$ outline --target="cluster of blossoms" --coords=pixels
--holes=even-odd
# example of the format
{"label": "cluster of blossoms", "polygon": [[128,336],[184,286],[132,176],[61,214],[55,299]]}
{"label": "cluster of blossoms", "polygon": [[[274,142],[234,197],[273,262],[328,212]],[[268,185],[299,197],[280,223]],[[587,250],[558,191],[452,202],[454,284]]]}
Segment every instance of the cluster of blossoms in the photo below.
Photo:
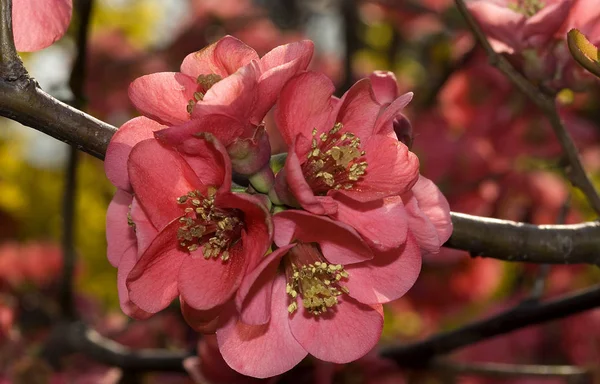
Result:
{"label": "cluster of blossoms", "polygon": [[528,78],[539,83],[551,91],[558,91],[564,87],[581,88],[591,79],[572,59],[566,44],[566,33],[574,27],[591,38],[593,44],[600,44],[600,30],[598,21],[600,14],[595,0],[468,0],[468,7],[490,39],[496,51],[507,54],[513,63],[526,74]]}
{"label": "cluster of blossoms", "polygon": [[[393,75],[380,72],[357,82],[340,98],[333,96],[335,89],[329,77],[307,70],[314,49],[310,40],[277,47],[262,57],[238,39],[229,36],[185,58],[178,73],[155,73],[137,79],[130,85],[129,96],[142,115],[125,123],[113,137],[106,153],[105,168],[107,176],[118,189],[107,213],[108,259],[118,270],[118,287],[122,311],[140,320],[164,309],[178,298],[184,318],[198,332],[215,333],[219,350],[228,365],[245,376],[270,377],[289,370],[309,354],[326,362],[345,363],[361,358],[377,344],[383,327],[383,304],[403,296],[415,282],[421,267],[422,252],[437,253],[452,231],[447,201],[433,183],[419,174],[419,160],[401,140],[411,128],[402,112],[413,94],[398,95]],[[274,106],[276,125],[288,149],[286,155],[272,158],[264,117]]]}

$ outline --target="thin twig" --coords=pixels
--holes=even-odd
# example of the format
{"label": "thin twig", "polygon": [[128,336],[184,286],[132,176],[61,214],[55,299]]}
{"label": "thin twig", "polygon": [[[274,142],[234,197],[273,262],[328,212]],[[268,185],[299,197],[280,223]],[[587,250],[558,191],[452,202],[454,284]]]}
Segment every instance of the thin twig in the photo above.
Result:
{"label": "thin twig", "polygon": [[22,61],[18,55],[15,47],[12,26],[12,0],[0,0],[0,15],[1,19],[0,32],[0,73],[2,74],[2,78],[7,81],[14,81],[23,77],[28,78],[27,72],[24,67]]}
{"label": "thin twig", "polygon": [[457,6],[476,38],[485,50],[491,64],[506,75],[506,76],[515,86],[529,97],[547,117],[562,147],[570,166],[566,171],[568,177],[573,185],[578,188],[584,193],[590,204],[596,213],[600,214],[600,198],[595,188],[586,174],[584,169],[577,149],[571,137],[563,123],[558,113],[555,102],[554,97],[542,92],[533,84],[513,67],[505,57],[495,52],[493,48],[477,22],[468,10],[463,0],[454,0]]}
{"label": "thin twig", "polygon": [[62,204],[63,208],[62,216],[63,222],[62,247],[63,253],[63,264],[60,282],[58,300],[62,315],[66,319],[73,320],[77,317],[74,302],[74,296],[73,291],[76,254],[74,247],[75,205],[77,174],[78,155],[77,150],[73,147],[69,147],[69,156],[66,169],[64,191]]}
{"label": "thin twig", "polygon": [[496,336],[529,326],[562,318],[600,306],[600,287],[594,287],[589,289],[565,296],[546,302],[531,303],[531,305],[521,305],[484,320],[472,323],[455,330],[441,333],[423,341],[408,345],[391,347],[383,350],[382,355],[395,361],[401,366],[426,366],[429,362],[433,358]]}
{"label": "thin twig", "polygon": [[549,378],[553,377],[560,378],[581,378],[583,379],[592,377],[589,370],[584,368],[566,365],[534,365],[512,364],[490,363],[464,363],[452,361],[435,360],[426,368],[436,371],[469,376],[479,376],[505,378],[514,377],[542,377]]}
{"label": "thin twig", "polygon": [[[77,149],[71,146],[69,150],[69,156],[66,171],[66,180],[64,188],[63,209],[63,239],[62,243],[63,253],[63,265],[59,295],[59,302],[63,315],[66,319],[73,320],[77,317],[74,305],[74,296],[73,292],[76,257],[74,242],[75,213],[77,178],[77,168],[79,155]],[[86,70],[87,44],[90,18],[94,0],[79,0],[75,2],[76,12],[79,18],[79,23],[76,42],[77,48],[77,56],[71,73],[70,84],[73,95],[73,106],[81,110],[85,104],[84,89]]]}

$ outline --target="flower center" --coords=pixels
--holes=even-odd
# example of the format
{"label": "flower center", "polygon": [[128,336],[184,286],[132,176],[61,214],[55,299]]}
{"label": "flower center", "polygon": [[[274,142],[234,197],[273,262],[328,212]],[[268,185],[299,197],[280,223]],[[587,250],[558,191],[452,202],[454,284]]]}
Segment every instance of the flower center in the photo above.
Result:
{"label": "flower center", "polygon": [[515,0],[517,1],[508,5],[509,9],[526,16],[531,17],[537,13],[545,7],[545,3],[541,0]]}
{"label": "flower center", "polygon": [[195,105],[196,105],[198,101],[202,101],[205,94],[213,85],[222,80],[221,76],[214,74],[210,74],[206,75],[199,75],[196,81],[199,84],[198,91],[194,93],[194,98],[189,100],[186,108],[188,113],[191,114]]}
{"label": "flower center", "polygon": [[348,279],[349,276],[342,265],[328,264],[315,244],[300,243],[291,249],[286,260],[286,273],[287,277],[286,292],[293,301],[288,307],[288,311],[291,315],[298,309],[297,298],[299,294],[302,299],[302,304],[306,311],[316,316],[326,312],[338,303],[338,296],[349,293],[348,289],[340,283],[342,279]]}
{"label": "flower center", "polygon": [[197,190],[191,191],[176,200],[184,209],[184,215],[179,218],[181,225],[177,232],[177,238],[181,246],[192,252],[203,246],[203,255],[205,259],[216,258],[220,255],[223,261],[227,261],[229,257],[229,250],[240,238],[243,225],[240,211],[236,209],[224,209],[216,207],[214,203],[217,188],[209,187],[206,197]]}
{"label": "flower center", "polygon": [[332,189],[351,189],[359,178],[365,174],[367,166],[364,156],[365,152],[361,150],[360,139],[350,132],[339,133],[343,127],[342,123],[336,123],[328,133],[323,133],[316,139],[317,130],[313,128],[311,149],[308,154],[308,160],[302,166],[303,173],[307,182],[315,194],[325,194]]}

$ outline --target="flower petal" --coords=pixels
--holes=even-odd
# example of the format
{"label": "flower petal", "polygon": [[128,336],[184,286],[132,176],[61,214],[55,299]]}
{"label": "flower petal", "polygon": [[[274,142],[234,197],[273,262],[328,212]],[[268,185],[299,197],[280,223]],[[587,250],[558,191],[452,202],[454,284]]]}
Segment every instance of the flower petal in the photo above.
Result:
{"label": "flower petal", "polygon": [[198,310],[192,307],[180,296],[180,302],[181,312],[186,322],[197,332],[210,334],[215,332],[218,326],[219,320],[219,316],[222,310],[222,307],[216,307],[209,310]]}
{"label": "flower petal", "polygon": [[167,307],[179,294],[177,279],[180,267],[184,259],[189,258],[188,253],[180,249],[177,239],[177,231],[181,224],[175,219],[161,231],[149,247],[141,256],[127,277],[127,284],[130,300],[146,312],[155,313]]}
{"label": "flower petal", "polygon": [[217,338],[222,356],[229,366],[235,370],[245,375],[261,378],[271,377],[288,371],[303,359],[308,354],[298,343],[290,331],[288,323],[287,296],[285,289],[285,276],[281,274],[274,280],[271,301],[271,319],[269,323],[264,325],[249,325],[239,322],[236,316],[232,316],[230,321],[217,331]]}
{"label": "flower petal", "polygon": [[374,249],[383,251],[398,247],[405,243],[408,229],[407,213],[406,213],[402,199],[398,196],[394,196],[367,203],[356,202],[341,195],[335,198],[338,205],[337,214],[332,217],[354,228],[367,242]]}
{"label": "flower petal", "polygon": [[253,49],[234,37],[227,35],[216,42],[206,47],[199,51],[189,54],[182,63],[181,68],[181,72],[187,75],[195,78],[201,75],[216,74],[224,78],[234,73],[241,67],[247,64],[252,60],[259,59],[258,54]]}
{"label": "flower petal", "polygon": [[201,182],[185,160],[174,149],[163,147],[155,138],[138,143],[131,152],[128,163],[129,176],[136,198],[156,228],[160,229],[173,220],[184,213],[177,201],[177,198],[202,187]]}
{"label": "flower petal", "polygon": [[205,311],[221,305],[230,299],[239,286],[246,268],[246,261],[242,245],[245,239],[242,235],[242,240],[229,249],[230,258],[225,262],[218,258],[205,259],[203,255],[203,247],[191,253],[191,257],[185,258],[179,271],[178,283],[181,296],[192,308]]}
{"label": "flower petal", "polygon": [[389,105],[384,109],[378,117],[373,130],[374,134],[390,136],[394,137],[394,133],[393,122],[395,118],[399,116],[408,103],[412,100],[413,96],[413,92],[409,92],[402,95],[397,98]]}
{"label": "flower petal", "polygon": [[301,309],[292,315],[289,321],[291,332],[300,345],[312,355],[321,360],[337,363],[346,363],[356,360],[369,352],[378,343],[383,327],[383,313],[380,305],[370,306],[358,302],[347,296],[343,296],[335,306],[325,313],[315,316]]}
{"label": "flower petal", "polygon": [[372,260],[366,262],[345,266],[349,276],[344,285],[348,288],[350,296],[363,303],[370,304],[379,303],[383,304],[402,297],[414,284],[420,272],[421,266],[421,253],[417,243],[410,233],[405,244],[401,247],[384,252],[377,252]]}
{"label": "flower petal", "polygon": [[520,51],[523,47],[523,28],[526,18],[525,16],[512,10],[505,6],[486,1],[472,1],[467,3],[470,11],[480,24],[483,31],[491,37],[500,41],[506,45],[508,53],[515,51]]}
{"label": "flower petal", "polygon": [[376,99],[380,104],[388,104],[395,100],[398,92],[397,85],[397,81],[394,73],[390,71],[374,71],[369,77],[371,82]]}
{"label": "flower petal", "polygon": [[307,140],[301,144],[307,147],[297,150],[298,156],[305,154],[310,147],[311,131],[316,128],[318,134],[332,128],[335,122],[335,104],[332,100],[332,96],[335,90],[335,86],[327,76],[314,72],[305,72],[291,78],[282,89],[275,113],[276,123],[285,142],[290,147],[299,134],[303,135]]}
{"label": "flower petal", "polygon": [[258,89],[259,97],[253,113],[253,123],[258,125],[275,103],[283,87],[288,80],[299,72],[306,69],[312,57],[314,49],[314,44],[309,39],[276,47],[260,59],[259,66],[261,73],[258,84]]}
{"label": "flower petal", "polygon": [[341,132],[350,132],[362,140],[364,140],[373,134],[373,130],[378,116],[382,106],[377,102],[369,79],[362,79],[354,84],[344,95],[341,102],[335,122],[343,122],[343,128]]}
{"label": "flower petal", "polygon": [[270,319],[270,305],[273,280],[278,268],[280,260],[294,244],[290,244],[274,251],[264,257],[258,266],[248,273],[246,275],[240,286],[236,296],[236,306],[242,323],[252,325],[259,325],[266,324]]}
{"label": "flower petal", "polygon": [[106,176],[116,187],[127,191],[131,191],[131,186],[127,169],[127,162],[133,146],[142,141],[153,137],[153,132],[160,130],[167,127],[145,117],[138,117],[128,121],[122,125],[112,137],[106,152],[104,165]]}
{"label": "flower petal", "polygon": [[156,138],[163,143],[177,147],[178,152],[188,164],[199,179],[201,184],[200,189],[202,193],[206,192],[208,186],[212,186],[224,191],[229,191],[231,188],[231,162],[226,149],[216,137],[209,133],[199,131],[199,127],[195,127],[192,123],[197,123],[193,120],[183,125],[165,129],[155,133]]}
{"label": "flower petal", "polygon": [[114,267],[118,267],[122,255],[132,246],[137,244],[136,235],[133,229],[129,226],[128,221],[129,208],[132,202],[133,198],[131,194],[118,188],[113,198],[107,209],[106,224],[107,254],[108,260]]}
{"label": "flower petal", "polygon": [[409,151],[404,144],[391,137],[380,135],[374,135],[367,139],[363,146],[367,164],[366,173],[357,181],[352,189],[329,192],[334,195],[340,193],[359,201],[370,201],[393,195],[401,194],[410,190],[419,177],[419,161],[415,154]]}
{"label": "flower petal", "polygon": [[177,125],[189,120],[190,116],[187,110],[188,102],[194,99],[194,93],[198,90],[198,85],[194,78],[180,73],[170,72],[163,72],[146,75],[138,78],[130,84],[128,92],[130,99],[138,111],[144,115],[167,125]]}
{"label": "flower petal", "polygon": [[439,252],[440,248],[448,239],[452,232],[452,224],[450,216],[450,208],[446,199],[434,183],[430,180],[421,176],[410,192],[406,193],[402,197],[406,206],[410,230],[421,248],[431,253],[435,253]]}
{"label": "flower petal", "polygon": [[331,264],[349,264],[371,259],[373,255],[366,243],[362,240],[355,230],[347,225],[322,216],[317,216],[304,211],[296,210],[287,210],[272,216],[275,228],[274,241],[278,247],[282,247],[296,240],[307,243],[315,242],[319,244],[324,256]]}
{"label": "flower petal", "polygon": [[[337,205],[330,196],[315,196],[312,190],[306,181],[296,151],[290,151],[287,156],[285,166],[285,171],[276,182],[277,192],[278,196],[284,197],[288,194],[279,191],[287,186],[298,203],[306,210],[312,213],[320,215],[329,215],[334,214],[337,210]],[[293,143],[295,148],[299,148],[299,145],[295,144],[301,142],[302,136],[299,135],[297,140]],[[285,181],[280,178],[285,176]]]}
{"label": "flower petal", "polygon": [[12,10],[13,32],[16,49],[21,52],[33,52],[48,47],[63,36],[69,25],[72,12],[72,0],[19,0],[13,2]]}
{"label": "flower petal", "polygon": [[565,15],[568,15],[574,1],[568,0],[566,1],[560,1],[553,4],[548,4],[535,14],[527,19],[524,25],[523,32],[524,39],[530,40],[529,42],[536,46],[540,46],[552,39],[557,31],[565,21]]}
{"label": "flower petal", "polygon": [[121,261],[118,267],[117,282],[120,307],[125,314],[136,319],[141,320],[145,319],[153,315],[153,313],[146,312],[140,308],[129,299],[129,292],[126,283],[127,278],[131,270],[134,266],[137,260],[137,248],[134,244],[122,256]]}

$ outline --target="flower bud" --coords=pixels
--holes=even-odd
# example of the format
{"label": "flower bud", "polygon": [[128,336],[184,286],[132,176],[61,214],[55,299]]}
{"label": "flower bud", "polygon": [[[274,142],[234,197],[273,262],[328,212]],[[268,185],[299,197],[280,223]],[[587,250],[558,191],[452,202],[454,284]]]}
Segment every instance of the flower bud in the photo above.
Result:
{"label": "flower bud", "polygon": [[237,139],[226,148],[231,159],[233,171],[243,175],[251,175],[258,172],[269,162],[271,149],[267,133],[262,125],[257,127],[252,137]]}

